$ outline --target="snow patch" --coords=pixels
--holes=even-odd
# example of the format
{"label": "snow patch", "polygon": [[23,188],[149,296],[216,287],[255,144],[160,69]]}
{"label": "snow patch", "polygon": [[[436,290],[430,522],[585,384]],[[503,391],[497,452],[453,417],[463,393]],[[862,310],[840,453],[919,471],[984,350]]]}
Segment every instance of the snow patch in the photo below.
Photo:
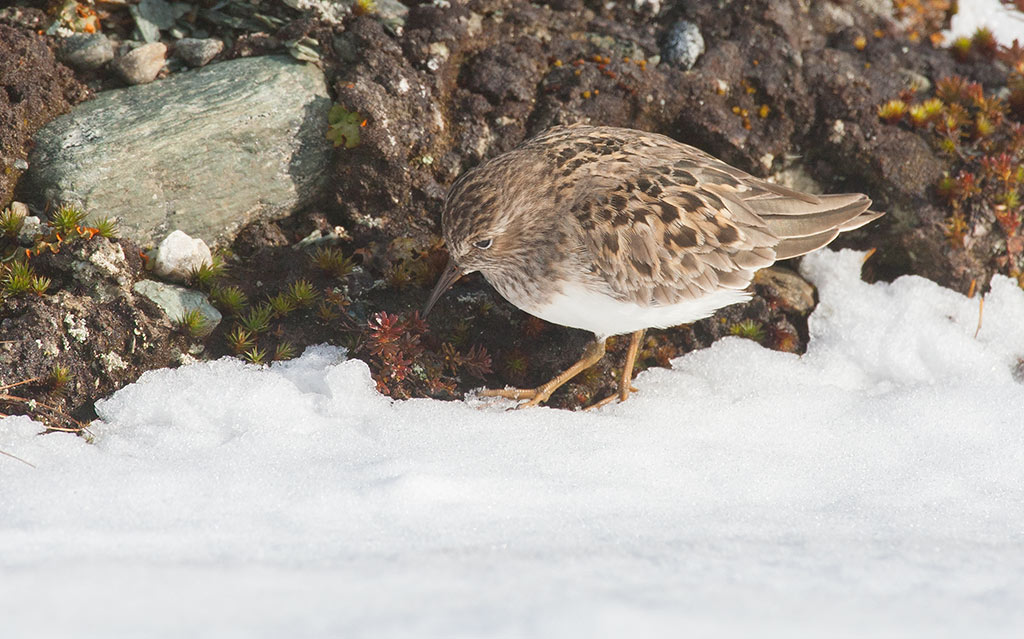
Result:
{"label": "snow patch", "polygon": [[[806,356],[767,351],[751,341],[730,337],[638,376],[630,401],[587,414],[541,408],[511,412],[483,402],[393,401],[377,393],[365,364],[332,347],[311,348],[299,359],[260,368],[231,359],[151,372],[98,404],[91,442],[62,433],[38,436],[40,425],[23,417],[0,419],[0,449],[37,466],[0,456],[0,608],[5,636],[600,636],[697,634],[719,636],[1016,636],[1024,623],[1024,417],[1024,387],[1012,374],[1024,354],[1024,291],[1005,278],[994,279],[977,337],[978,303],[916,276],[871,285],[860,280],[861,253],[821,251],[803,259],[803,271],[819,287],[820,303],[810,318],[810,342]],[[95,595],[48,597],[55,592]]]}

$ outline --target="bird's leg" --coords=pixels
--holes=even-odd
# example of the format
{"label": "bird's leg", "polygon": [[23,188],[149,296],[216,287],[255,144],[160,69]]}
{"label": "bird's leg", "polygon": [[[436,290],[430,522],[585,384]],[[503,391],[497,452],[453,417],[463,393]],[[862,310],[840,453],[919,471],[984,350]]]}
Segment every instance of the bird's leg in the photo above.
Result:
{"label": "bird's leg", "polygon": [[618,392],[588,407],[587,410],[594,408],[599,408],[608,404],[617,398],[621,402],[626,400],[631,392],[638,391],[631,384],[632,374],[639,347],[645,332],[645,328],[632,333],[631,339],[621,377]]}
{"label": "bird's leg", "polygon": [[556,390],[581,372],[596,364],[605,355],[605,339],[597,339],[587,347],[579,361],[546,383],[534,389],[491,389],[483,391],[479,395],[487,397],[502,397],[517,400],[525,399],[530,400],[516,407],[520,408],[538,405],[546,401]]}

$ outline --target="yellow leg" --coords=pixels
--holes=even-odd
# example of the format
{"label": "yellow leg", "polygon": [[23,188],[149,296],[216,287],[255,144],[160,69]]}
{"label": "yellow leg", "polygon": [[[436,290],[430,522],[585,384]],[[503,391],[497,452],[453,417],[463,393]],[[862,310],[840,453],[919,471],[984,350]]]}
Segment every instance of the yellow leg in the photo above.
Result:
{"label": "yellow leg", "polygon": [[631,339],[621,377],[618,392],[588,407],[587,410],[594,408],[599,408],[608,404],[617,399],[621,402],[626,400],[631,392],[638,391],[631,384],[632,374],[641,341],[645,332],[645,328],[635,332],[631,335]]}
{"label": "yellow leg", "polygon": [[598,339],[589,345],[580,359],[568,369],[546,383],[534,389],[492,389],[483,391],[480,396],[491,397],[502,397],[517,400],[525,399],[530,400],[516,407],[519,408],[536,406],[546,401],[556,390],[581,372],[596,364],[605,355],[605,339]]}

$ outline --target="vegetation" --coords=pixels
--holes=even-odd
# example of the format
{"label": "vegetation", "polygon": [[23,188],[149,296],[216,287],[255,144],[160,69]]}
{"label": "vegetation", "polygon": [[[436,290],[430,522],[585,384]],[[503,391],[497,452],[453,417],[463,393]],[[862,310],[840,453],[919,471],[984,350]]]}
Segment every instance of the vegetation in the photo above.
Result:
{"label": "vegetation", "polygon": [[1017,43],[1010,47],[1000,47],[988,29],[979,29],[972,38],[956,40],[951,48],[951,54],[959,60],[977,58],[1002,61],[1009,69],[1008,92],[1005,97],[985,93],[981,84],[954,75],[935,82],[934,95],[919,99],[911,90],[879,107],[878,116],[890,124],[902,124],[922,133],[949,162],[949,170],[935,186],[936,192],[950,211],[946,221],[946,235],[953,247],[962,249],[966,247],[972,228],[992,226],[1002,235],[1000,254],[993,257],[997,269],[1018,280],[1024,287],[1024,240],[1022,225],[1024,193],[1024,49]]}

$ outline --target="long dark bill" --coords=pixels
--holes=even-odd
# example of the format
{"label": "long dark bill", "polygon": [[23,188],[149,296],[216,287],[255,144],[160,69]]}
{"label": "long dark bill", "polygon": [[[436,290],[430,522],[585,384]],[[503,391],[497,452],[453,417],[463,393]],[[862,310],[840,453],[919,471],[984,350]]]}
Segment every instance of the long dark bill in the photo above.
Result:
{"label": "long dark bill", "polygon": [[450,259],[443,273],[437,282],[423,310],[423,317],[425,318],[440,297],[464,274],[461,268],[457,265],[453,259]]}

